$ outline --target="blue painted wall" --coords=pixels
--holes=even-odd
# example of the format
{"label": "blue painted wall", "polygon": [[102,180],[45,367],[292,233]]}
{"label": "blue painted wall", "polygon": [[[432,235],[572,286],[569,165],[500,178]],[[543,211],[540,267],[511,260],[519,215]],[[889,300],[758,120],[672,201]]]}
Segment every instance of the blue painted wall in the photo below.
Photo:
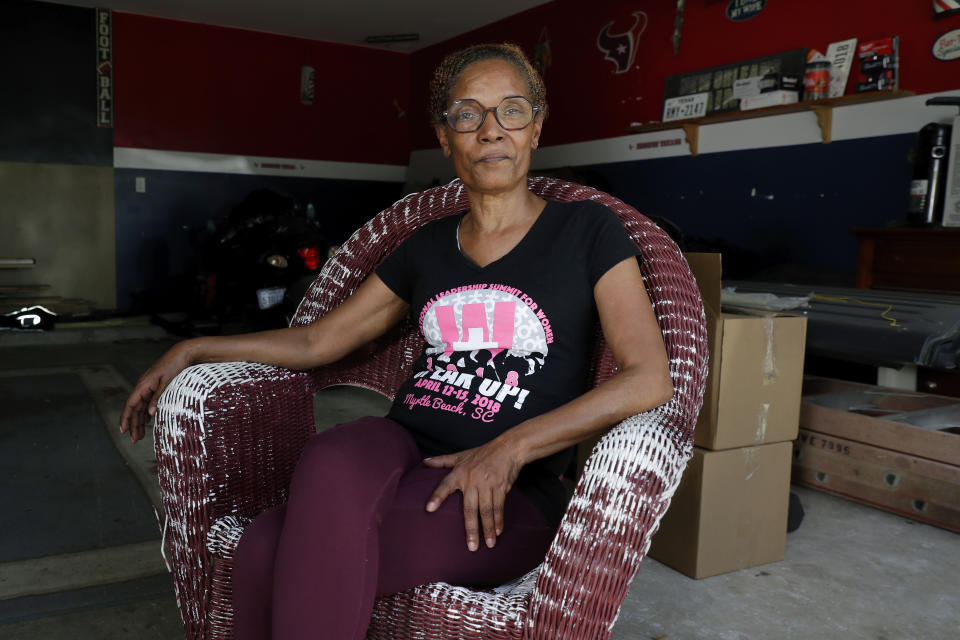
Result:
{"label": "blue painted wall", "polygon": [[853,285],[858,240],[848,231],[855,227],[881,227],[904,222],[911,171],[907,158],[916,136],[908,134],[815,144],[738,151],[577,167],[574,171],[599,188],[609,191],[647,215],[665,218],[681,229],[690,249],[725,248],[725,277],[813,281]]}

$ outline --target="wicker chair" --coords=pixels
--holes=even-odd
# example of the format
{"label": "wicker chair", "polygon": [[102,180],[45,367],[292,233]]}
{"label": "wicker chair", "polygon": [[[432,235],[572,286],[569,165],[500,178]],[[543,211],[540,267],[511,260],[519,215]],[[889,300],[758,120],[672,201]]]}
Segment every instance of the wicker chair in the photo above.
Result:
{"label": "wicker chair", "polygon": [[[439,582],[377,600],[368,637],[395,640],[406,638],[481,638],[608,639],[621,606],[692,451],[693,428],[701,405],[707,364],[706,335],[702,304],[695,281],[676,246],[664,232],[623,202],[590,188],[545,178],[530,178],[530,188],[543,197],[561,201],[592,199],[613,208],[642,252],[642,274],[664,337],[676,394],[667,404],[614,425],[595,447],[576,486],[574,495],[543,564],[512,584],[483,592]],[[177,599],[187,638],[232,638],[231,577],[233,555],[244,526],[258,513],[285,500],[289,480],[305,441],[313,434],[312,393],[333,384],[359,385],[392,397],[423,344],[411,322],[333,365],[308,372],[294,372],[252,363],[223,363],[191,367],[180,374],[161,397],[155,426],[155,445],[166,517],[164,546],[172,562]],[[360,228],[322,270],[297,311],[293,325],[307,325],[343,301],[389,252],[424,223],[468,208],[463,183],[455,182],[405,197]],[[614,374],[617,367],[598,330],[592,379],[596,385]]]}

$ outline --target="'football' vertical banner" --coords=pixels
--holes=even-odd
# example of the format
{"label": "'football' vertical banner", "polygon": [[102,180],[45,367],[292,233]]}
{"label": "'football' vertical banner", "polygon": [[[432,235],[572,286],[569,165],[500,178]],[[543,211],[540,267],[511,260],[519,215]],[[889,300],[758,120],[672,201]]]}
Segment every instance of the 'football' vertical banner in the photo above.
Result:
{"label": "'football' vertical banner", "polygon": [[112,22],[112,14],[110,9],[97,8],[95,13],[96,17],[96,32],[97,38],[96,57],[97,79],[97,127],[113,128],[113,83]]}

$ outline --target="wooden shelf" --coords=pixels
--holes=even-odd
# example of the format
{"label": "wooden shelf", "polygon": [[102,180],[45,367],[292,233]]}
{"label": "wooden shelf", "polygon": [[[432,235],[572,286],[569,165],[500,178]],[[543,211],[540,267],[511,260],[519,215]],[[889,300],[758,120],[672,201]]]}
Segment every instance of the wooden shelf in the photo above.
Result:
{"label": "wooden shelf", "polygon": [[699,127],[704,125],[774,116],[811,110],[816,116],[824,143],[830,143],[832,139],[832,108],[907,97],[915,94],[911,91],[896,90],[898,91],[876,91],[814,101],[806,101],[746,111],[734,111],[697,118],[667,122],[658,122],[628,128],[631,133],[644,133],[675,129],[683,129],[692,155],[698,155],[698,145]]}

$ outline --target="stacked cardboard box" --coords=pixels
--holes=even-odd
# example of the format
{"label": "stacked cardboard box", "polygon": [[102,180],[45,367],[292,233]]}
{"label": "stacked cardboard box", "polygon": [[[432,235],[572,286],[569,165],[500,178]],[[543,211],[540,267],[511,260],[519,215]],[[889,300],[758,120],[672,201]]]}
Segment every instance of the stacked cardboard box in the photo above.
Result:
{"label": "stacked cardboard box", "polygon": [[703,408],[696,427],[694,455],[650,548],[650,556],[696,579],[783,559],[785,547],[792,449],[798,431],[807,318],[788,314],[761,312],[728,313],[720,310],[721,266],[719,254],[687,254],[687,259],[700,287],[707,315],[710,363]]}

